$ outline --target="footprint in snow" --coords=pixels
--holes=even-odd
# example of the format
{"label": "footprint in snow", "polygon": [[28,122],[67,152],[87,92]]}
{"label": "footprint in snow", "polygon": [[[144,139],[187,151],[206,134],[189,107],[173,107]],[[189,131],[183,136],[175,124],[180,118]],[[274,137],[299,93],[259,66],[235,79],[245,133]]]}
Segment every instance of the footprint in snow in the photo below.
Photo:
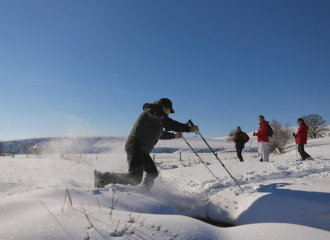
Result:
{"label": "footprint in snow", "polygon": [[97,189],[91,191],[93,192],[91,193],[96,194],[102,194],[101,190]]}

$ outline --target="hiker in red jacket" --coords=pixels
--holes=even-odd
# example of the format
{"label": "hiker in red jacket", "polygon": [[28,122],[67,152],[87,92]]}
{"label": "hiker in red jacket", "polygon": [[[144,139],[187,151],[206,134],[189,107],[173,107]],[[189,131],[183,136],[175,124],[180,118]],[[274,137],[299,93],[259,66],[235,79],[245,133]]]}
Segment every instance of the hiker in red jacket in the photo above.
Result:
{"label": "hiker in red jacket", "polygon": [[249,140],[249,136],[246,133],[241,131],[241,127],[239,126],[237,126],[236,132],[234,136],[233,140],[235,144],[237,155],[238,159],[239,157],[240,162],[242,162],[244,161],[242,156],[242,152],[245,146],[245,142],[246,144]]}
{"label": "hiker in red jacket", "polygon": [[269,154],[268,147],[269,143],[268,132],[268,126],[269,122],[267,121],[265,121],[265,119],[263,115],[260,115],[258,118],[260,127],[257,133],[255,133],[254,131],[253,136],[257,136],[259,144],[259,148],[258,150],[261,158],[260,161],[263,162],[269,162]]}
{"label": "hiker in red jacket", "polygon": [[300,126],[296,135],[294,132],[293,135],[294,136],[296,140],[296,144],[298,144],[298,150],[302,158],[302,160],[305,160],[312,157],[307,153],[306,153],[304,149],[304,145],[307,144],[307,140],[308,136],[309,127],[307,126],[302,118],[300,118],[297,120],[297,124]]}

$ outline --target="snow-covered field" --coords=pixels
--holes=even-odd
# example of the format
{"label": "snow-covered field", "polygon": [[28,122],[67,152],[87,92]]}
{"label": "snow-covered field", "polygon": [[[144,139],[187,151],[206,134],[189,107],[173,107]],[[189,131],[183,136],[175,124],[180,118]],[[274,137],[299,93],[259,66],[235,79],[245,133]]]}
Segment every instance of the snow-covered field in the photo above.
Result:
{"label": "snow-covered field", "polygon": [[[241,163],[237,160],[232,143],[226,143],[225,138],[207,139],[225,165],[237,180],[245,192],[243,194],[199,137],[187,138],[219,180],[215,180],[206,168],[190,150],[183,140],[159,141],[153,154],[160,173],[151,192],[147,193],[142,192],[139,186],[108,185],[103,189],[93,189],[93,169],[103,171],[126,172],[127,168],[124,146],[126,137],[118,136],[67,139],[47,139],[46,147],[59,150],[65,146],[73,150],[68,154],[44,154],[39,156],[22,154],[0,158],[0,239],[110,239],[114,238],[133,239],[330,239],[330,137],[309,141],[306,150],[314,159],[302,162],[296,160],[295,144],[290,145],[285,155],[271,157],[271,163],[259,163],[257,156],[257,142],[254,138],[249,152],[244,153],[245,162]],[[37,143],[41,139],[4,141],[5,150],[23,149],[23,141]],[[214,226],[196,219],[203,219],[214,224],[219,222],[222,227]],[[67,188],[72,201],[71,207],[69,197],[66,193]],[[89,154],[79,154],[83,150]],[[225,224],[234,226],[224,228]],[[110,215],[113,204],[115,208]]]}

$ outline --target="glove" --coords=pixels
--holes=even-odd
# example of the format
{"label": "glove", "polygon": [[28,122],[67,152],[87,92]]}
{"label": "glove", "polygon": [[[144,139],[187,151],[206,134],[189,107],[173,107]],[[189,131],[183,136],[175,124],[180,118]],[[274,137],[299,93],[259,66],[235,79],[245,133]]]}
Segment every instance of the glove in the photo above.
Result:
{"label": "glove", "polygon": [[293,133],[294,138],[295,137],[295,133]]}
{"label": "glove", "polygon": [[256,133],[254,131],[253,136],[256,136]]}

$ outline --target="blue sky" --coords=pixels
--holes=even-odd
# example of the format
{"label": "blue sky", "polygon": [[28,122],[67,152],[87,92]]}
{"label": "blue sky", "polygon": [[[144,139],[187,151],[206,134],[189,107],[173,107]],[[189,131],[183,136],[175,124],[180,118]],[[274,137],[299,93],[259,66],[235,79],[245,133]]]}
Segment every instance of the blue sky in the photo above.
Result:
{"label": "blue sky", "polygon": [[318,113],[330,122],[330,94],[330,1],[279,0],[239,1],[132,1],[121,0],[55,1],[8,1],[0,0],[0,110],[0,139],[7,139],[54,135],[86,134],[107,135],[128,135],[144,104],[166,96],[172,100],[176,113],[170,116],[174,119],[184,122],[190,119],[200,126],[201,133],[207,137],[224,136],[239,124],[246,133],[258,128],[257,117],[262,113],[268,120],[276,119],[294,126],[300,115]]}

